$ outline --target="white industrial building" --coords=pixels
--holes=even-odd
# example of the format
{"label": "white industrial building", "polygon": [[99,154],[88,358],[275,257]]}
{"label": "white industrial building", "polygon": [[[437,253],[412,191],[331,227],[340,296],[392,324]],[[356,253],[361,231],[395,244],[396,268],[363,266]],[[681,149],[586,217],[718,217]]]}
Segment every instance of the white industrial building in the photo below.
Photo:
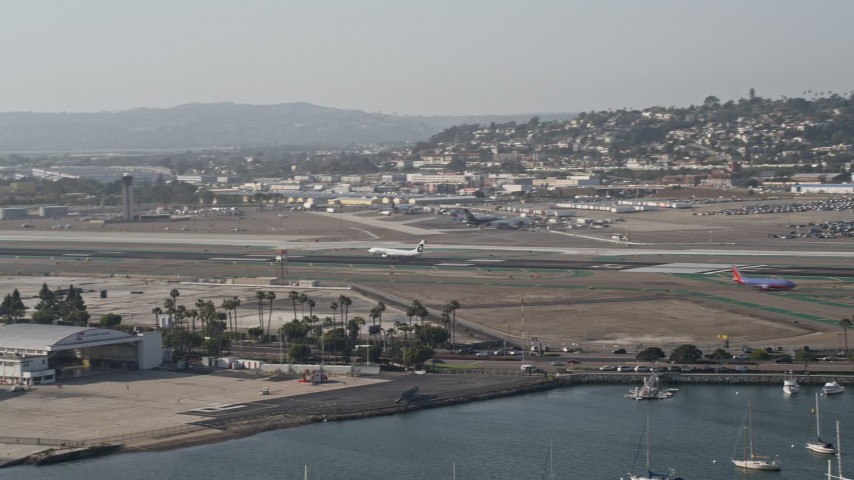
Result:
{"label": "white industrial building", "polygon": [[30,324],[8,324],[0,328],[0,383],[19,385],[29,385],[54,382],[57,377],[84,375],[88,369],[149,369],[159,367],[162,363],[163,352],[161,332],[134,334],[110,329],[86,327]]}

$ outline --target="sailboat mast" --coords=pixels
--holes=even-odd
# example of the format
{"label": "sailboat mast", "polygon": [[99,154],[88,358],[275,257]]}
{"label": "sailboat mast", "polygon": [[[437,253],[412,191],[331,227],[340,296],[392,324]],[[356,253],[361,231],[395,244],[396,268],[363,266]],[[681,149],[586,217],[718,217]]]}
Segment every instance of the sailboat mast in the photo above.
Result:
{"label": "sailboat mast", "polygon": [[749,459],[754,460],[754,450],[752,432],[752,400],[749,399],[748,404],[748,429],[747,433],[748,437],[749,453]]}
{"label": "sailboat mast", "polygon": [[838,472],[838,478],[843,479],[842,466],[841,436],[838,419],[836,422],[837,442],[836,448],[837,452],[838,469],[837,474]]}
{"label": "sailboat mast", "polygon": [[820,426],[819,402],[819,397],[818,393],[815,393],[816,407],[815,405],[816,417],[816,434],[818,439],[821,439]]}
{"label": "sailboat mast", "polygon": [[650,471],[651,460],[650,455],[650,435],[649,418],[649,414],[647,414],[646,423],[646,442],[647,446],[646,451],[646,457],[647,471]]}

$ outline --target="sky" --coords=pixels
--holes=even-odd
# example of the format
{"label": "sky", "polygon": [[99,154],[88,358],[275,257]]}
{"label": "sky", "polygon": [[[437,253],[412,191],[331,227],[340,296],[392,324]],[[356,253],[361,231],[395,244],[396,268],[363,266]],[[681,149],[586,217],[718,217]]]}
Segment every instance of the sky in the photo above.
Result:
{"label": "sky", "polygon": [[604,0],[233,0],[0,0],[0,112],[92,112],[216,102],[267,104],[306,102],[323,106],[399,115],[460,115],[565,112],[700,104],[711,94],[725,101],[747,97],[751,87],[761,98],[810,97],[805,91],[847,94],[854,89],[854,63],[849,59],[854,41],[854,1],[721,0],[709,1],[664,0],[626,1]]}

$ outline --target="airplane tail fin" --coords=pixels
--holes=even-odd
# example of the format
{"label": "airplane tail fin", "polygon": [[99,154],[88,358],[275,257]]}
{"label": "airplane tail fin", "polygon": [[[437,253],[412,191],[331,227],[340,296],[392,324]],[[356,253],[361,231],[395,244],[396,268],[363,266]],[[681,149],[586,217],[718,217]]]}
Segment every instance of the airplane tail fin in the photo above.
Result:
{"label": "airplane tail fin", "polygon": [[466,218],[469,222],[476,223],[477,219],[469,210],[464,208],[463,211],[466,217]]}
{"label": "airplane tail fin", "polygon": [[415,250],[418,254],[423,253],[425,245],[426,242],[423,240],[421,240],[419,244],[417,246]]}
{"label": "airplane tail fin", "polygon": [[740,273],[734,265],[732,268],[733,275],[733,279],[736,283],[743,284],[743,278]]}

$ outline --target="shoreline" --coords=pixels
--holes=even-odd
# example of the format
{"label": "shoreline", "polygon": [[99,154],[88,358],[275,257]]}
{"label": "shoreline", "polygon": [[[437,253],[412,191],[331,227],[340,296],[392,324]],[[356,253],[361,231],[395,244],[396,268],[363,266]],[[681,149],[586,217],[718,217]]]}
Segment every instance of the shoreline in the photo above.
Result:
{"label": "shoreline", "polygon": [[[345,421],[400,414],[422,410],[545,391],[564,387],[603,384],[639,385],[649,374],[618,375],[595,373],[575,373],[553,377],[508,377],[505,382],[471,390],[473,384],[477,384],[477,378],[443,378],[456,381],[454,388],[467,387],[462,390],[447,389],[436,394],[417,394],[412,400],[401,403],[368,403],[354,409],[304,413],[278,413],[258,415],[250,418],[226,419],[208,426],[199,425],[197,430],[178,434],[165,432],[163,436],[122,442],[121,446],[104,452],[109,455],[125,453],[158,452],[218,443],[247,437],[264,432],[299,427],[316,423]],[[704,384],[708,385],[737,384],[781,385],[787,375],[783,373],[718,375],[710,374],[691,375],[663,373],[660,377],[664,384]],[[854,376],[822,373],[801,374],[797,377],[803,385],[819,385],[834,379],[845,385],[854,385]],[[20,458],[15,458],[0,464],[0,468],[26,463],[28,459],[53,454],[59,456],[81,445],[76,445],[68,448],[53,447],[35,452],[30,452]],[[351,391],[356,398],[361,391],[364,397],[368,387],[356,387]],[[414,383],[409,377],[396,379],[401,383]],[[102,447],[104,443],[92,443],[87,446],[93,449]],[[429,377],[464,377],[461,375],[432,375]],[[422,383],[430,383],[429,378],[417,379]],[[320,392],[307,395],[324,395]],[[396,384],[393,378],[388,384]]]}

